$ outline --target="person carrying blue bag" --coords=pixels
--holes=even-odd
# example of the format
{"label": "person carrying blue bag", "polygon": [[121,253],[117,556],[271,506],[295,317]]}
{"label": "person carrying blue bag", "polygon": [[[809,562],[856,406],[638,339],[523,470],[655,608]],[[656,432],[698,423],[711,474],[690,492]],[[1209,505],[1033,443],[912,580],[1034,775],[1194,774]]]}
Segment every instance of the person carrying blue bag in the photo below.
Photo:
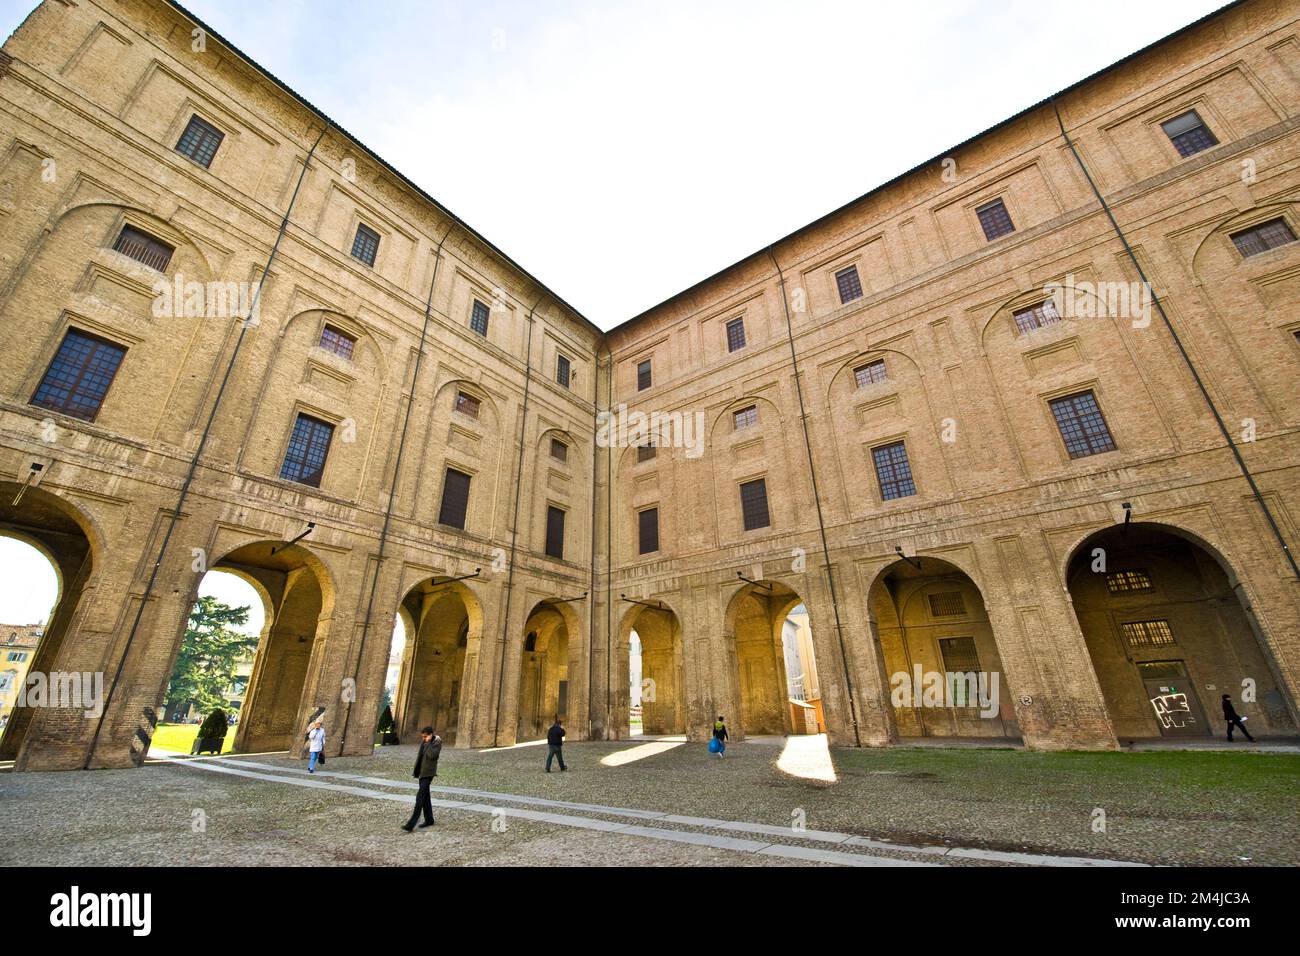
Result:
{"label": "person carrying blue bag", "polygon": [[709,752],[721,757],[725,756],[726,742],[728,735],[723,716],[719,715],[713,727],[713,734],[708,746]]}

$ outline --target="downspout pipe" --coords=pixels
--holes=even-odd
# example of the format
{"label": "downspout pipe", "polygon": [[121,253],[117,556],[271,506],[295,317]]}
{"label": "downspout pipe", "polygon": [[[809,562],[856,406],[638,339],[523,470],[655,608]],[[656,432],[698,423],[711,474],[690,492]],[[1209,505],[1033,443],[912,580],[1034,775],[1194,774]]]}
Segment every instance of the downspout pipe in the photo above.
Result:
{"label": "downspout pipe", "polygon": [[509,554],[500,658],[498,670],[498,695],[494,726],[493,747],[499,746],[500,717],[503,703],[505,658],[508,646],[511,603],[517,546],[518,527],[522,481],[522,470],[526,455],[527,417],[532,373],[531,350],[535,310],[548,295],[544,292],[534,303],[527,316],[528,326],[525,355],[525,387],[521,415],[518,464],[516,471],[516,481],[510,549]]}
{"label": "downspout pipe", "polygon": [[1152,300],[1184,363],[1191,374],[1221,433],[1283,553],[1295,577],[1300,579],[1300,567],[1238,447],[1196,367],[1169,318],[1162,304],[1111,209],[1065,128],[1059,107],[1053,99],[1051,104],[1056,116],[1061,134],[1094,193],[1143,284],[1149,291]]}
{"label": "downspout pipe", "polygon": [[146,607],[154,591],[163,560],[193,483],[215,419],[249,328],[258,309],[263,287],[289,225],[290,217],[310,163],[319,144],[333,125],[326,119],[320,133],[308,152],[277,234],[250,304],[248,316],[244,319],[195,451],[191,459],[173,510],[123,648],[83,764],[83,769],[90,768],[114,693],[121,679],[130,650],[135,639]]}
{"label": "downspout pipe", "polygon": [[783,272],[770,245],[767,251],[777,272],[787,327],[792,366],[800,410],[800,417],[819,528],[820,537],[833,612],[854,737],[855,746],[862,747],[855,696],[847,656],[832,565],[830,557],[818,483],[807,420],[807,413],[803,398],[791,317]]}
{"label": "downspout pipe", "polygon": [[[593,405],[593,445],[592,481],[591,564],[591,583],[590,592],[592,599],[589,609],[588,646],[587,721],[587,737],[591,740],[594,723],[592,716],[592,686],[594,678],[594,644],[596,632],[595,610],[599,579],[597,567],[597,554],[599,536],[596,520],[596,505],[595,496],[598,485],[598,457],[600,426],[599,392],[601,361],[601,352],[606,350],[603,345],[597,353]],[[604,720],[608,731],[609,716],[608,712]],[[606,410],[608,414],[609,397],[607,384],[607,397]]]}
{"label": "downspout pipe", "polygon": [[[352,675],[354,690],[359,680],[366,641],[371,621],[394,508],[411,416],[416,401],[418,378],[427,341],[432,311],[432,302],[444,244],[456,226],[454,220],[436,247],[433,271],[427,296],[419,345],[413,368],[410,397],[404,415],[389,492],[376,555],[374,576],[371,585],[359,646],[356,664]],[[345,743],[354,701],[347,701],[342,729],[338,736],[340,753]]]}

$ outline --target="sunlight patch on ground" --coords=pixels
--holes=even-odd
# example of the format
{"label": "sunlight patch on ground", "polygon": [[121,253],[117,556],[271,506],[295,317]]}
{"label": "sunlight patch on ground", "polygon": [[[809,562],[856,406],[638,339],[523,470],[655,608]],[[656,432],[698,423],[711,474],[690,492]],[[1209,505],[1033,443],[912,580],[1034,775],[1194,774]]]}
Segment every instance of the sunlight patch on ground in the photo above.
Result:
{"label": "sunlight patch on ground", "polygon": [[660,754],[684,745],[684,741],[663,740],[641,744],[603,757],[600,761],[601,765],[612,767],[628,764],[646,758]]}
{"label": "sunlight patch on ground", "polygon": [[513,745],[505,746],[484,748],[477,751],[478,753],[483,754],[529,747],[541,746],[547,744],[547,740],[543,737],[542,739],[520,742]]}
{"label": "sunlight patch on ground", "polygon": [[834,783],[837,779],[825,733],[816,735],[797,735],[788,737],[783,750],[777,762],[778,770],[795,777]]}

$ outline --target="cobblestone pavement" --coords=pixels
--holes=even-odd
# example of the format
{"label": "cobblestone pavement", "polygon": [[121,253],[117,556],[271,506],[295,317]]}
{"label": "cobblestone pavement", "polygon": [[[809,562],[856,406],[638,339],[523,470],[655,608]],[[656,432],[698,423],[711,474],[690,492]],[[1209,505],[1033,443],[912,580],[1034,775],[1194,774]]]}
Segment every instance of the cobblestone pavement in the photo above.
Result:
{"label": "cobblestone pavement", "polygon": [[139,770],[0,775],[0,862],[7,864],[144,865],[802,865],[1077,863],[1095,860],[1185,865],[1296,865],[1300,855],[1300,755],[1231,753],[1031,753],[1013,750],[826,750],[819,737],[733,743],[722,760],[708,755],[703,745],[674,740],[574,743],[565,747],[569,772],[543,773],[544,745],[483,751],[444,749],[435,795],[436,828],[407,835],[399,829],[414,799],[413,744],[377,749],[374,757],[331,758],[323,772],[308,776],[303,762],[278,755],[153,760]]}

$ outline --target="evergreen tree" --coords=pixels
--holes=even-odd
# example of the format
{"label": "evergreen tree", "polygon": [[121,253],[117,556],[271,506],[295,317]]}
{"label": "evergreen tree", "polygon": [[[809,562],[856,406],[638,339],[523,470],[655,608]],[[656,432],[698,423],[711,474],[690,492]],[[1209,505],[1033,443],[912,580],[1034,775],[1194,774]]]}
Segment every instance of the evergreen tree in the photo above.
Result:
{"label": "evergreen tree", "polygon": [[193,701],[200,711],[209,711],[225,703],[223,694],[234,680],[237,661],[255,648],[259,637],[231,629],[247,623],[250,607],[231,607],[210,596],[200,596],[192,609],[182,646],[166,695],[169,702]]}

